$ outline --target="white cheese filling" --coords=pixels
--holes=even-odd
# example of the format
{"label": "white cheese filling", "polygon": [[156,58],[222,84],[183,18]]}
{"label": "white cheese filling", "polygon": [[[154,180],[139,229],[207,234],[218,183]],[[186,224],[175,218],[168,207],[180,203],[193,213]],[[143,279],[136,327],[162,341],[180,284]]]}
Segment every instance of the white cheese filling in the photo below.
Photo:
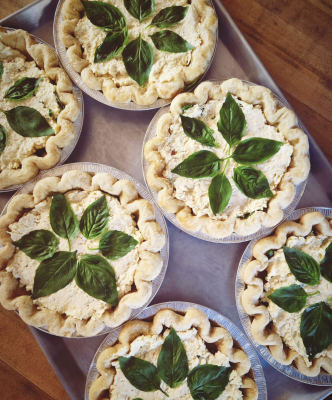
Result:
{"label": "white cheese filling", "polygon": [[[103,301],[91,297],[76,285],[74,280],[69,285],[55,293],[34,300],[35,304],[53,311],[65,314],[79,319],[98,318],[102,315],[104,311],[112,307]],[[53,232],[50,224],[49,213],[52,198],[48,198],[37,205],[34,209],[22,216],[19,221],[9,225],[9,232],[13,241],[19,240],[24,235],[34,230],[45,229]],[[112,266],[115,272],[119,299],[131,290],[139,260],[138,252],[140,244],[125,256],[117,260],[111,261],[106,259]],[[131,235],[141,243],[143,239],[142,235],[137,228],[132,216],[120,203],[115,197],[106,194],[110,215],[108,230],[119,230]],[[35,274],[40,262],[30,258],[18,248],[13,258],[8,262],[7,271],[12,272],[15,278],[20,279],[20,286],[26,286],[26,289],[32,291]],[[96,200],[100,198],[104,193],[97,191],[90,192],[74,190],[66,193],[65,195],[79,221],[85,209]],[[88,248],[97,248],[100,238],[89,240],[80,233],[71,241],[72,251],[77,251],[77,259],[79,260],[83,254],[96,254],[103,256],[98,250],[93,251]],[[58,251],[68,251],[68,240],[58,237],[60,243]]]}

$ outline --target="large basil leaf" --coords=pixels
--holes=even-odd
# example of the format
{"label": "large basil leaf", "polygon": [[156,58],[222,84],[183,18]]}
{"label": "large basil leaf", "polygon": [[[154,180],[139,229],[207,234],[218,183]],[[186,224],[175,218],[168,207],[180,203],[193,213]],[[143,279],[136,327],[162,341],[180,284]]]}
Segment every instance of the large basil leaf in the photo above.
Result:
{"label": "large basil leaf", "polygon": [[232,369],[228,367],[224,367],[208,364],[200,365],[194,368],[189,372],[188,379],[188,386],[190,390],[191,395],[194,400],[213,400],[217,399],[224,390],[228,383],[229,379]]}
{"label": "large basil leaf", "polygon": [[309,255],[297,249],[291,248],[284,246],[283,250],[286,261],[291,271],[298,281],[312,286],[319,284],[320,280],[320,269],[318,263]]}
{"label": "large basil leaf", "polygon": [[57,102],[61,110],[64,110],[65,106],[64,105],[61,101],[56,90],[53,91],[55,92],[53,92],[55,96]]}
{"label": "large basil leaf", "polygon": [[[180,115],[183,130],[185,134],[189,137],[202,144],[206,146],[213,147],[219,147],[213,136],[214,131],[210,128],[202,121],[198,119],[194,118],[186,117],[188,116]],[[193,106],[191,105],[189,108]],[[184,106],[187,107],[189,106]]]}
{"label": "large basil leaf", "polygon": [[285,143],[281,142],[262,138],[248,138],[250,139],[243,140],[237,147],[232,155],[232,157],[237,163],[248,166],[262,163],[270,158],[278,152],[283,144]]}
{"label": "large basil leaf", "polygon": [[218,129],[228,144],[232,147],[241,141],[241,139],[245,133],[246,129],[246,120],[243,112],[241,108],[229,92],[226,99],[221,108],[219,113],[220,117],[218,123],[217,122]]}
{"label": "large basil leaf", "polygon": [[36,137],[49,136],[55,133],[53,129],[48,123],[47,121],[36,109],[24,106],[19,106],[7,111],[1,110],[6,116],[8,123],[15,132],[24,137]]}
{"label": "large basil leaf", "polygon": [[153,19],[150,25],[148,26],[155,26],[161,29],[164,28],[172,26],[178,23],[185,18],[186,15],[188,11],[189,7],[175,6],[170,6],[172,7],[167,7],[161,10]]}
{"label": "large basil leaf", "polygon": [[314,359],[316,354],[317,354],[328,348],[332,343],[332,309],[324,302],[319,302],[307,307],[304,311],[301,317],[300,333],[310,361]]}
{"label": "large basil leaf", "polygon": [[141,86],[145,85],[144,84],[149,78],[150,73],[153,66],[154,59],[153,50],[150,44],[142,39],[140,34],[139,37],[128,44],[123,51],[122,56],[125,67],[129,76]]}
{"label": "large basil leaf", "polygon": [[82,217],[80,221],[80,230],[84,237],[91,240],[101,236],[104,232],[108,225],[109,217],[109,210],[106,198],[106,196],[104,195],[91,204],[84,212]]}
{"label": "large basil leaf", "polygon": [[194,153],[173,169],[171,172],[181,176],[190,178],[195,179],[207,177],[213,177],[217,175],[220,171],[222,165],[222,161],[215,153],[206,150],[202,150]]}
{"label": "large basil leaf", "polygon": [[128,29],[124,28],[122,31],[114,33],[108,33],[104,41],[96,48],[94,56],[94,63],[105,62],[113,58],[121,52],[127,43],[128,39]]}
{"label": "large basil leaf", "polygon": [[41,262],[36,271],[34,282],[32,297],[34,299],[46,296],[56,292],[65,287],[74,279],[76,273],[77,261],[76,256],[78,251],[72,252],[61,251],[56,253],[51,257]]}
{"label": "large basil leaf", "polygon": [[172,53],[182,53],[190,51],[196,48],[176,33],[170,30],[163,30],[158,32],[157,32],[150,36],[156,48],[161,51]]}
{"label": "large basil leaf", "polygon": [[326,247],[325,255],[320,265],[321,275],[327,280],[332,283],[332,244],[331,242],[327,248]]}
{"label": "large basil leaf", "polygon": [[77,271],[75,279],[77,286],[94,298],[102,300],[109,304],[117,305],[118,299],[117,285],[114,271],[109,262],[102,257],[96,255],[84,254],[78,262]]}
{"label": "large basil leaf", "polygon": [[4,150],[7,144],[7,131],[3,125],[1,123],[0,126],[0,155]]}
{"label": "large basil leaf", "polygon": [[292,285],[285,287],[280,288],[276,290],[271,294],[268,297],[270,300],[284,310],[290,313],[295,313],[301,311],[305,307],[308,295],[302,287],[293,283]]}
{"label": "large basil leaf", "polygon": [[180,338],[177,334],[175,330],[171,328],[170,332],[164,342],[160,353],[158,357],[157,365],[158,369],[158,373],[161,378],[166,384],[172,388],[176,388],[177,386],[181,385],[186,378],[189,370],[187,354],[185,349]]}
{"label": "large basil leaf", "polygon": [[107,258],[111,260],[116,260],[123,257],[135,248],[138,242],[134,237],[127,234],[121,231],[111,230],[104,235],[100,240],[99,249],[103,255]]}
{"label": "large basil leaf", "polygon": [[265,176],[262,172],[251,167],[241,166],[233,169],[233,179],[236,185],[241,192],[248,197],[253,199],[270,198],[274,196],[269,186],[269,184]]}
{"label": "large basil leaf", "polygon": [[0,79],[1,81],[4,70],[3,64],[0,60]]}
{"label": "large basil leaf", "polygon": [[145,19],[149,17],[154,12],[155,6],[155,1],[153,0],[124,0],[124,4],[127,10],[133,17],[137,19],[141,22]]}
{"label": "large basil leaf", "polygon": [[4,98],[8,100],[17,101],[23,100],[28,98],[32,96],[38,88],[40,83],[43,79],[44,78],[34,78],[24,77],[24,78],[17,80],[14,85],[9,88],[6,92]]}
{"label": "large basil leaf", "polygon": [[85,14],[92,24],[100,28],[105,31],[114,33],[122,30],[126,25],[126,19],[120,10],[120,9],[106,2],[94,1],[85,1],[81,0],[84,7]]}
{"label": "large basil leaf", "polygon": [[54,253],[58,250],[59,242],[56,236],[52,232],[47,230],[42,229],[32,231],[22,237],[17,241],[13,243],[16,246],[28,256],[33,259],[41,261],[48,258],[52,257]]}
{"label": "large basil leaf", "polygon": [[223,173],[218,175],[213,178],[208,191],[209,196],[210,206],[214,215],[219,214],[226,208],[228,204],[232,194],[232,188],[230,183],[227,177]]}

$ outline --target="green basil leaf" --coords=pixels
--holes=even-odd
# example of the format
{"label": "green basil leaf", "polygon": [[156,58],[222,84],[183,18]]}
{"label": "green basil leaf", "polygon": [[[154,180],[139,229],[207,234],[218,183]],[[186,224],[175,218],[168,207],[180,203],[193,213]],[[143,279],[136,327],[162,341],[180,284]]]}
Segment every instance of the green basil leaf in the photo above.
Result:
{"label": "green basil leaf", "polygon": [[220,173],[220,170],[222,165],[222,161],[215,153],[206,150],[202,150],[194,153],[173,169],[171,172],[181,176],[190,178],[195,179],[209,177],[213,177]]}
{"label": "green basil leaf", "polygon": [[104,301],[109,304],[116,305],[118,304],[118,296],[116,279],[114,271],[112,267],[107,260],[97,255],[83,254],[81,258],[78,262],[75,280],[78,287],[94,298]]}
{"label": "green basil leaf", "polygon": [[178,23],[184,19],[188,11],[189,7],[189,6],[185,7],[179,6],[170,6],[172,7],[167,7],[161,10],[153,19],[150,25],[148,26],[155,26],[161,29],[164,28],[172,26]]}
{"label": "green basil leaf", "polygon": [[109,210],[106,198],[106,196],[104,195],[91,204],[84,212],[82,217],[80,221],[80,230],[84,237],[91,240],[101,236],[104,232],[108,225],[109,217]]}
{"label": "green basil leaf", "polygon": [[153,0],[124,0],[124,4],[127,10],[133,17],[137,19],[141,22],[145,19],[149,17],[154,12],[155,6],[155,1]]}
{"label": "green basil leaf", "polygon": [[53,117],[54,114],[52,109],[49,109],[48,112],[50,117]]}
{"label": "green basil leaf", "polygon": [[269,184],[265,176],[262,172],[251,167],[241,166],[233,169],[233,179],[236,185],[241,192],[248,197],[254,199],[268,198],[275,197],[270,189]]}
{"label": "green basil leaf", "polygon": [[18,101],[26,99],[32,96],[38,88],[40,83],[43,79],[44,78],[32,78],[24,77],[24,78],[17,80],[14,85],[9,88],[6,92],[4,98],[8,100],[14,101]]}
{"label": "green basil leaf", "polygon": [[185,111],[192,108],[193,107],[195,106],[190,104],[189,105],[185,105],[182,109],[182,111]]}
{"label": "green basil leaf", "polygon": [[56,236],[52,232],[47,230],[42,229],[32,231],[22,237],[17,241],[13,243],[16,246],[28,256],[33,259],[41,261],[48,258],[52,257],[54,253],[58,250],[59,242]]}
{"label": "green basil leaf", "polygon": [[115,230],[111,230],[104,235],[100,240],[99,249],[103,255],[107,258],[111,260],[116,260],[123,257],[135,248],[138,242],[134,237],[123,232]]}
{"label": "green basil leaf", "polygon": [[100,28],[105,31],[114,33],[122,30],[127,25],[126,20],[120,9],[106,2],[96,1],[81,1],[84,7],[85,14],[92,24]]}
{"label": "green basil leaf", "polygon": [[15,132],[24,137],[40,137],[53,135],[55,132],[44,117],[37,110],[33,108],[22,106],[17,107],[7,111],[1,110],[6,116],[8,123]]}
{"label": "green basil leaf", "polygon": [[296,278],[300,282],[313,286],[319,284],[320,280],[320,269],[318,263],[309,255],[297,249],[291,248],[284,246],[283,249],[285,259],[292,273]]}
{"label": "green basil leaf", "polygon": [[4,70],[3,64],[0,60],[0,79],[1,81]]}
{"label": "green basil leaf", "polygon": [[308,295],[302,287],[293,283],[292,285],[285,287],[280,288],[276,290],[271,294],[268,297],[270,300],[284,310],[290,313],[295,313],[301,311],[305,307]]}
{"label": "green basil leaf", "polygon": [[220,116],[219,120],[217,124],[219,132],[220,132],[228,144],[232,147],[241,141],[241,139],[245,133],[246,129],[246,120],[243,112],[241,108],[229,92],[222,107],[219,112]]}
{"label": "green basil leaf", "polygon": [[221,367],[216,365],[207,364],[203,365],[200,365],[194,368],[189,372],[188,379],[188,386],[190,390],[191,395],[194,400],[213,400],[217,399],[224,390],[228,383],[229,379],[232,369],[228,367]]}
{"label": "green basil leaf", "polygon": [[324,302],[319,302],[307,307],[304,311],[301,317],[300,333],[310,361],[313,361],[316,355],[329,347],[332,343],[332,309]]}
{"label": "green basil leaf", "polygon": [[31,297],[35,299],[49,295],[56,292],[65,287],[74,279],[76,273],[77,261],[76,256],[78,251],[72,252],[61,251],[56,253],[51,257],[41,262],[36,271],[36,274],[34,280],[33,292]]}
{"label": "green basil leaf", "polygon": [[274,251],[272,250],[270,250],[266,252],[265,254],[269,260],[271,258],[274,256]]}
{"label": "green basil leaf", "polygon": [[193,81],[193,82],[186,86],[185,87],[183,90],[183,92],[188,92],[192,90],[199,82],[202,77],[203,76],[199,76],[198,78]]}
{"label": "green basil leaf", "polygon": [[149,36],[152,40],[156,48],[160,51],[172,53],[184,53],[192,50],[196,48],[176,33],[170,30],[163,30],[153,34]]}
{"label": "green basil leaf", "polygon": [[160,353],[158,357],[157,365],[158,373],[161,378],[166,384],[172,388],[176,388],[177,386],[181,385],[186,378],[189,370],[187,354],[182,342],[180,338],[177,334],[175,330],[171,328],[170,332],[164,342]]}
{"label": "green basil leaf", "polygon": [[325,255],[320,265],[321,275],[327,280],[332,283],[332,244],[331,242],[327,248],[326,247]]}
{"label": "green basil leaf", "polygon": [[219,214],[226,208],[228,204],[232,194],[232,188],[230,183],[227,177],[223,173],[218,175],[213,178],[208,191],[209,196],[210,206],[214,215]]}
{"label": "green basil leaf", "polygon": [[183,130],[186,135],[192,139],[206,146],[213,147],[219,147],[213,136],[214,131],[210,128],[202,121],[198,119],[189,117],[182,115],[180,115]]}
{"label": "green basil leaf", "polygon": [[153,67],[154,57],[152,46],[141,38],[141,34],[139,37],[128,44],[123,51],[122,55],[124,64],[128,74],[135,81],[141,86],[148,80],[152,67]]}
{"label": "green basil leaf", "polygon": [[94,56],[94,63],[105,62],[113,58],[121,52],[127,43],[128,39],[128,29],[124,28],[122,31],[114,33],[109,33],[106,37],[104,41],[96,48]]}
{"label": "green basil leaf", "polygon": [[277,153],[284,144],[283,142],[276,141],[268,139],[260,138],[248,138],[250,139],[243,140],[237,147],[231,157],[238,163],[244,165],[249,166],[253,164],[258,164],[262,163],[270,158]]}
{"label": "green basil leaf", "polygon": [[63,110],[65,107],[63,103],[61,101],[56,90],[53,91],[55,92],[53,92],[55,96],[57,102],[61,110]]}
{"label": "green basil leaf", "polygon": [[1,123],[0,125],[0,155],[4,150],[7,144],[7,140],[8,134],[7,136],[7,131],[3,125]]}

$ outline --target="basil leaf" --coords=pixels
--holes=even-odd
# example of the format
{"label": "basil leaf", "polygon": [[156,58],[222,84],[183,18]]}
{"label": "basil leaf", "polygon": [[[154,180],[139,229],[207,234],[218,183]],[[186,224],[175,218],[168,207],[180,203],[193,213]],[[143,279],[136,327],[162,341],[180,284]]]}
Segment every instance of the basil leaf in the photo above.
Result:
{"label": "basil leaf", "polygon": [[241,192],[248,197],[254,199],[268,198],[275,197],[270,189],[269,184],[265,176],[262,172],[251,167],[240,166],[233,170],[233,179],[236,185]]}
{"label": "basil leaf", "polygon": [[182,109],[182,111],[185,111],[192,108],[193,107],[195,106],[190,104],[189,105],[185,105]]}
{"label": "basil leaf", "polygon": [[308,295],[302,287],[293,283],[292,285],[285,287],[280,288],[276,290],[271,294],[268,297],[270,300],[284,310],[290,313],[295,313],[301,311],[305,307]]}
{"label": "basil leaf", "polygon": [[78,287],[94,298],[102,300],[109,304],[116,305],[118,304],[118,298],[117,285],[114,271],[111,265],[104,258],[97,255],[83,254],[81,258],[78,262],[75,280]]}
{"label": "basil leaf", "polygon": [[297,249],[291,248],[284,246],[283,250],[286,261],[292,273],[296,278],[300,282],[313,286],[319,284],[320,280],[320,269],[318,263],[309,255]]}
{"label": "basil leaf", "polygon": [[121,231],[111,230],[104,235],[100,240],[99,249],[103,255],[107,258],[111,260],[116,260],[123,257],[135,248],[138,242],[134,237],[127,234]]}
{"label": "basil leaf", "polygon": [[1,123],[0,126],[0,155],[4,150],[7,144],[7,131],[3,125]]}
{"label": "basil leaf", "polygon": [[214,131],[210,128],[202,121],[198,119],[189,117],[182,115],[180,115],[183,130],[186,135],[192,139],[206,146],[215,147],[219,147],[213,136]]}
{"label": "basil leaf", "polygon": [[136,398],[133,400],[144,400],[141,398]]}
{"label": "basil leaf", "polygon": [[52,232],[47,230],[42,229],[32,231],[22,237],[17,241],[13,243],[16,246],[28,256],[33,259],[41,261],[42,260],[52,257],[54,253],[58,250],[59,242],[56,236]]}
{"label": "basil leaf", "polygon": [[269,260],[271,258],[274,256],[274,251],[272,250],[270,250],[266,252],[265,254]]}
{"label": "basil leaf", "polygon": [[149,17],[154,11],[155,7],[155,1],[153,0],[124,0],[124,4],[127,10],[133,17],[137,19],[141,22],[145,19]]}
{"label": "basil leaf", "polygon": [[248,138],[250,139],[243,140],[237,147],[231,157],[238,163],[244,165],[249,166],[253,164],[258,164],[262,163],[270,158],[277,153],[284,144],[283,142],[276,141],[268,139],[260,138]]}
{"label": "basil leaf", "polygon": [[36,109],[28,107],[22,106],[17,107],[7,111],[1,110],[6,116],[8,123],[15,132],[24,137],[38,137],[49,136],[55,133],[53,129],[48,123],[47,121]]}
{"label": "basil leaf", "polygon": [[207,364],[203,365],[200,365],[194,368],[189,372],[188,379],[188,386],[190,390],[191,395],[194,400],[213,400],[217,399],[224,390],[228,383],[229,379],[232,369],[228,367],[221,367],[216,365]]}
{"label": "basil leaf", "polygon": [[316,354],[317,354],[328,348],[332,343],[332,309],[324,302],[319,302],[307,307],[304,311],[301,317],[300,333],[310,361],[314,359]]}
{"label": "basil leaf", "polygon": [[84,7],[85,14],[92,24],[100,28],[105,31],[114,33],[122,30],[126,25],[126,19],[120,10],[120,9],[106,2],[96,1],[85,1],[81,0]]}
{"label": "basil leaf", "polygon": [[192,90],[199,82],[202,76],[199,76],[198,78],[188,85],[183,89],[183,92],[188,92]]}
{"label": "basil leaf", "polygon": [[80,230],[84,237],[91,240],[101,236],[104,232],[108,225],[109,219],[109,210],[107,202],[105,195],[104,195],[91,204],[84,212],[82,217],[80,221]]}
{"label": "basil leaf", "polygon": [[158,357],[157,365],[158,373],[161,378],[166,384],[172,388],[176,388],[177,386],[181,385],[186,378],[189,370],[187,354],[185,349],[180,338],[177,334],[175,330],[171,328],[170,332],[164,342],[160,353]]}
{"label": "basil leaf", "polygon": [[207,177],[213,177],[217,175],[220,171],[222,165],[222,161],[217,155],[210,151],[202,150],[194,153],[173,169],[171,172],[181,176],[190,178],[195,179]]}
{"label": "basil leaf", "polygon": [[4,70],[3,64],[0,60],[0,79],[1,81]]}
{"label": "basil leaf", "polygon": [[176,33],[170,30],[163,30],[153,34],[149,36],[152,40],[156,48],[161,51],[172,53],[184,53],[192,50],[196,48]]}
{"label": "basil leaf", "polygon": [[57,92],[56,91],[55,89],[54,92],[53,92],[55,96],[57,102],[61,110],[63,110],[65,107],[61,101],[59,97]]}
{"label": "basil leaf", "polygon": [[94,63],[105,62],[113,58],[121,52],[127,43],[128,39],[128,29],[124,28],[122,31],[114,33],[108,33],[104,41],[96,48],[94,56]]}
{"label": "basil leaf", "polygon": [[61,251],[56,253],[51,257],[41,262],[36,271],[36,274],[34,280],[33,292],[31,297],[35,299],[49,295],[56,292],[65,287],[73,280],[76,273],[77,261],[76,256],[78,251],[72,252]]}
{"label": "basil leaf", "polygon": [[32,78],[24,77],[24,78],[17,80],[14,85],[9,88],[6,92],[4,98],[8,100],[14,101],[18,101],[26,99],[32,96],[38,88],[39,85],[43,78]]}
{"label": "basil leaf", "polygon": [[128,44],[123,51],[122,55],[124,64],[128,74],[135,81],[142,87],[149,78],[150,73],[153,66],[154,58],[153,50],[150,44],[142,39],[140,34],[139,37]]}
{"label": "basil leaf", "polygon": [[178,23],[185,18],[186,15],[188,11],[189,7],[175,6],[170,6],[172,7],[167,7],[161,10],[153,19],[151,23],[148,27],[151,26],[155,26],[159,28],[164,28],[172,26]]}
{"label": "basil leaf", "polygon": [[48,112],[50,117],[53,117],[54,114],[52,109],[49,109]]}
{"label": "basil leaf", "polygon": [[322,261],[321,262],[320,267],[321,275],[327,280],[332,283],[332,244],[331,242],[327,248],[326,247],[325,255]]}
{"label": "basil leaf", "polygon": [[241,108],[229,92],[222,107],[219,112],[220,118],[217,124],[219,132],[220,132],[228,144],[232,147],[241,141],[241,139],[245,133],[246,129],[246,120],[243,112]]}
{"label": "basil leaf", "polygon": [[232,188],[230,183],[227,177],[223,173],[218,175],[213,178],[208,191],[209,196],[210,206],[214,215],[219,214],[226,208],[228,204],[232,194]]}

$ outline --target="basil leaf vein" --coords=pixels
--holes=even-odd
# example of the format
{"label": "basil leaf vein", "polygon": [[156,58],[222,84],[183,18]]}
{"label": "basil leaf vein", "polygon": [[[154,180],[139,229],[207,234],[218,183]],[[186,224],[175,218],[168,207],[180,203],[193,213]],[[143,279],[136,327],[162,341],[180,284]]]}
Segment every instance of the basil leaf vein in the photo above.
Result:
{"label": "basil leaf vein", "polygon": [[185,7],[179,6],[170,6],[172,7],[167,7],[161,10],[153,19],[151,23],[148,27],[151,26],[155,26],[159,28],[164,28],[172,26],[178,23],[184,19],[189,9],[189,6]]}
{"label": "basil leaf vein", "polygon": [[13,243],[16,246],[28,256],[33,259],[41,261],[48,258],[52,257],[57,250],[59,246],[59,242],[56,236],[52,232],[47,230],[42,229],[40,230],[34,230],[23,236],[17,241]]}
{"label": "basil leaf vein", "polygon": [[301,286],[294,284],[286,287],[282,287],[276,290],[268,296],[271,301],[284,310],[290,313],[295,313],[301,311],[305,307],[308,296],[306,292]]}
{"label": "basil leaf vein", "polygon": [[7,144],[7,140],[8,136],[7,131],[3,125],[1,123],[0,126],[0,155],[4,150]]}
{"label": "basil leaf vein", "polygon": [[127,25],[126,20],[120,9],[106,2],[96,1],[85,1],[81,0],[84,7],[85,14],[92,24],[96,26],[105,31],[114,33],[122,30]]}
{"label": "basil leaf vein", "polygon": [[240,166],[233,169],[233,178],[234,182],[240,191],[246,196],[253,199],[269,198],[274,197],[266,177],[262,172],[251,167]]}
{"label": "basil leaf vein", "polygon": [[105,62],[113,58],[119,54],[123,49],[127,43],[128,39],[128,30],[126,26],[122,31],[113,33],[108,33],[106,37],[102,43],[96,48],[94,56],[94,63]]}
{"label": "basil leaf vein", "polygon": [[153,34],[149,36],[152,40],[156,48],[160,51],[172,53],[184,53],[193,50],[195,47],[176,33],[170,30],[163,30]]}
{"label": "basil leaf vein", "polygon": [[116,260],[123,257],[135,248],[138,242],[134,237],[125,233],[121,231],[111,230],[104,235],[101,239],[99,245],[99,250],[101,251],[102,255],[111,260]]}
{"label": "basil leaf vein", "polygon": [[84,212],[82,217],[80,221],[80,230],[84,237],[91,240],[101,236],[104,232],[108,225],[109,217],[109,210],[106,198],[106,196],[104,195],[88,206]]}
{"label": "basil leaf vein", "polygon": [[26,99],[32,96],[38,88],[40,83],[43,79],[44,78],[34,78],[24,77],[24,78],[17,80],[6,92],[4,98],[8,100],[14,101],[18,101]]}
{"label": "basil leaf vein", "polygon": [[153,14],[155,7],[155,1],[153,0],[124,0],[124,4],[127,10],[133,17],[137,19],[141,22]]}
{"label": "basil leaf vein", "polygon": [[219,214],[226,208],[228,204],[232,194],[232,188],[230,183],[227,177],[226,177],[224,173],[218,175],[213,178],[208,190],[210,206],[214,215]]}
{"label": "basil leaf vein", "polygon": [[192,139],[206,146],[213,147],[219,147],[213,136],[214,131],[210,128],[202,121],[198,119],[189,117],[182,115],[180,115],[182,127],[185,134]]}
{"label": "basil leaf vein", "polygon": [[320,265],[321,275],[327,280],[332,283],[332,244],[331,242],[327,248],[326,247],[325,255]]}

